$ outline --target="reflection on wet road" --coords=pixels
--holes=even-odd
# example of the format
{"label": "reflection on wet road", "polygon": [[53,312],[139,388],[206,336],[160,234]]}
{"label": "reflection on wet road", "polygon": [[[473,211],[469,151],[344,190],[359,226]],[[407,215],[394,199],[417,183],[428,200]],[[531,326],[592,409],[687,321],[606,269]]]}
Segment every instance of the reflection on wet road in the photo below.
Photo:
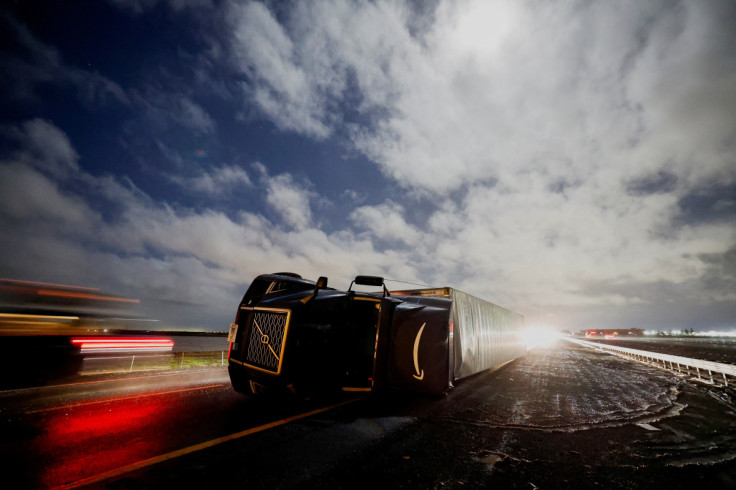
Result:
{"label": "reflection on wet road", "polygon": [[218,427],[211,424],[204,433],[190,428],[203,413],[185,402],[201,399],[218,400],[228,407],[241,400],[230,391],[229,384],[221,383],[196,387],[185,387],[132,395],[108,396],[99,399],[91,398],[62,405],[48,406],[18,414],[8,414],[10,429],[10,441],[3,440],[3,457],[18,462],[26,477],[36,487],[46,488],[73,481],[170,450],[199,440]]}
{"label": "reflection on wet road", "polygon": [[609,426],[630,423],[634,420],[663,416],[671,409],[679,407],[676,401],[678,390],[676,382],[669,376],[658,376],[650,370],[632,364],[623,369],[619,363],[609,363],[600,358],[592,358],[593,354],[584,350],[563,349],[558,351],[539,351],[518,362],[506,377],[500,372],[493,377],[494,390],[489,393],[479,390],[468,396],[468,404],[473,407],[460,412],[457,420],[497,427],[512,427],[552,430],[582,430],[602,425]]}
{"label": "reflection on wet road", "polygon": [[0,456],[31,487],[54,487],[184,448],[195,448],[187,454],[97,482],[98,487],[140,487],[237,485],[252,488],[341,488],[359,486],[422,488],[532,487],[685,488],[704,480],[717,487],[736,483],[736,413],[723,393],[709,393],[705,387],[691,385],[666,372],[565,343],[554,348],[533,350],[524,358],[466,380],[440,400],[399,394],[367,399],[209,447],[202,443],[339,402],[347,397],[310,401],[256,400],[233,393],[227,383],[190,383],[137,394],[125,391],[116,397],[86,397],[60,407],[47,403],[36,410],[4,410]]}

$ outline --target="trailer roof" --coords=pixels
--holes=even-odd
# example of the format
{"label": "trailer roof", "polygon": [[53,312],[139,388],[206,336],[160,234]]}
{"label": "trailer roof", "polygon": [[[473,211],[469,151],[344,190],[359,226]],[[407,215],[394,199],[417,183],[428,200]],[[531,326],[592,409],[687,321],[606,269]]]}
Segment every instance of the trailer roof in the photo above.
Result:
{"label": "trailer roof", "polygon": [[422,289],[406,290],[390,291],[391,295],[402,296],[430,296],[451,297],[452,288],[448,287],[443,287],[441,288],[432,288]]}

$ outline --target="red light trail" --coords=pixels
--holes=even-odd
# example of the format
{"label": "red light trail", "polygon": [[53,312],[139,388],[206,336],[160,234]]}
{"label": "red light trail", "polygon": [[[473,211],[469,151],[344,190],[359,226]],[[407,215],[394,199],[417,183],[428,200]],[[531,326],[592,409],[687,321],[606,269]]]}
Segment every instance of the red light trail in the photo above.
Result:
{"label": "red light trail", "polygon": [[143,337],[79,337],[70,339],[72,344],[79,347],[83,353],[92,352],[104,352],[137,351],[147,352],[158,351],[169,351],[173,349],[174,341],[167,338],[153,337],[149,338]]}

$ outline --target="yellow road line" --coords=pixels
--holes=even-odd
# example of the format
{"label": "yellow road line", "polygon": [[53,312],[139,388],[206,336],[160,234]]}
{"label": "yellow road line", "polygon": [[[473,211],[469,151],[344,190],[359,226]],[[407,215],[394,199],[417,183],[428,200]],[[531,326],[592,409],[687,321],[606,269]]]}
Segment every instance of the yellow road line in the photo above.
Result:
{"label": "yellow road line", "polygon": [[356,401],[362,398],[354,398],[329,406],[317,409],[252,428],[181,449],[147,459],[89,477],[64,485],[54,488],[59,490],[77,488],[120,476],[127,473],[141,469],[186,455],[224,443],[286,424],[340,407]]}

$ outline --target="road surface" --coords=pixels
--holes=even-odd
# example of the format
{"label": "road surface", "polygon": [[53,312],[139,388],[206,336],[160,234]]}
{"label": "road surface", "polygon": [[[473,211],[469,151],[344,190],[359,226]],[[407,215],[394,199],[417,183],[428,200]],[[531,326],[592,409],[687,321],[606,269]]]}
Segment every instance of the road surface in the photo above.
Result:
{"label": "road surface", "polygon": [[531,351],[526,357],[461,382],[445,397],[437,399],[395,394],[379,398],[357,398],[351,394],[307,401],[254,399],[233,393],[225,379],[210,370],[209,379],[161,378],[131,391],[129,381],[109,381],[85,388],[70,388],[74,393],[63,398],[14,392],[4,393],[0,447],[3,474],[18,476],[27,488],[48,488],[85,483],[92,488],[232,487],[253,488],[413,488],[692,488],[702,484],[712,488],[736,488],[736,412],[722,393],[684,382],[668,372],[563,342],[554,347]]}

